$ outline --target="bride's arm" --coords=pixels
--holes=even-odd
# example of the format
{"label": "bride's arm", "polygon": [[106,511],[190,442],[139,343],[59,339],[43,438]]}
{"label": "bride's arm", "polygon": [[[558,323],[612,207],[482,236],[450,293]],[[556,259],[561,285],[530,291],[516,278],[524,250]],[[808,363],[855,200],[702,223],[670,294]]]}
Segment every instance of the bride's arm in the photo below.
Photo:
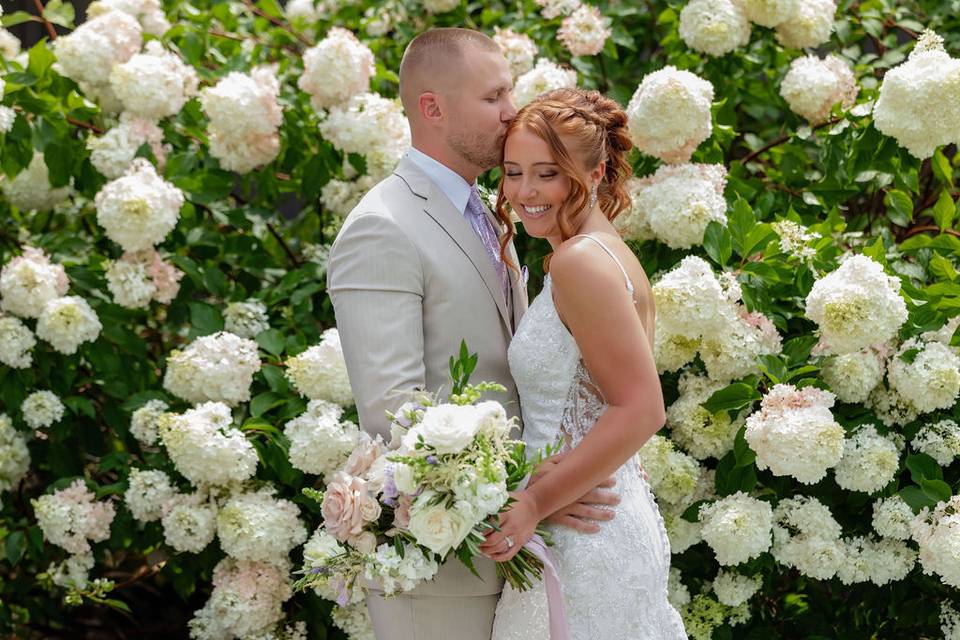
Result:
{"label": "bride's arm", "polygon": [[[514,506],[501,517],[501,531],[490,535],[483,547],[496,561],[509,559],[519,548],[519,543],[508,552],[503,541],[506,536],[521,544],[527,540],[538,522],[587,493],[623,465],[665,423],[665,411],[659,379],[649,343],[620,271],[601,250],[585,242],[561,246],[550,261],[555,303],[558,311],[578,344],[585,366],[607,401],[608,408],[577,446],[561,459],[547,475],[528,490],[516,493]],[[646,311],[653,302],[640,295],[640,312]]]}

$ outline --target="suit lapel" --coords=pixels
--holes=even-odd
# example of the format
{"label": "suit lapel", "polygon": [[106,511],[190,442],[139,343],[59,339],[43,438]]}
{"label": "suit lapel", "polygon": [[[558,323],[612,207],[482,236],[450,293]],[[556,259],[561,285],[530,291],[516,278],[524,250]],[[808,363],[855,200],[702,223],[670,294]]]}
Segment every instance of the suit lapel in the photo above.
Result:
{"label": "suit lapel", "polygon": [[425,199],[424,210],[450,237],[474,266],[484,282],[498,309],[501,319],[508,330],[512,331],[512,325],[497,274],[482,242],[473,229],[471,225],[436,185],[408,158],[404,158],[394,172],[405,181],[414,193]]}

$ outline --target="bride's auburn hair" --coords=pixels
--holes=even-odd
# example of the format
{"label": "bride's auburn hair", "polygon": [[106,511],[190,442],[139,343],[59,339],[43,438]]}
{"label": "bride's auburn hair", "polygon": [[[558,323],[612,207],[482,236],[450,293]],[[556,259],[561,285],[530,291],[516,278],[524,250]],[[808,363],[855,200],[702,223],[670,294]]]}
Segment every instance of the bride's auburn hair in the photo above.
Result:
{"label": "bride's auburn hair", "polygon": [[[589,171],[605,160],[605,171],[598,188],[597,201],[602,212],[611,221],[632,205],[625,183],[633,171],[625,156],[633,145],[628,133],[627,116],[618,103],[596,91],[565,88],[542,93],[534,101],[522,108],[507,128],[506,136],[520,129],[530,131],[546,142],[560,171],[570,179],[571,191],[556,215],[563,241],[575,235],[587,214],[590,187],[580,176],[585,171]],[[500,180],[495,214],[508,231],[500,237],[501,253],[507,263],[506,248],[515,235],[514,224],[506,207],[507,201],[504,192],[504,178]],[[565,138],[570,144],[570,149],[564,142]]]}

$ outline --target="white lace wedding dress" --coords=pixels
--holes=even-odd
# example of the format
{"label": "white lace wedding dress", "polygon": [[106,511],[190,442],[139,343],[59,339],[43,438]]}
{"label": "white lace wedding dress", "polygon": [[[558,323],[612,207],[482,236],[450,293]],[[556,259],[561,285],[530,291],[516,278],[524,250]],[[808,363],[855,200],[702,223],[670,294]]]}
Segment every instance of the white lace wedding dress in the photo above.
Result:
{"label": "white lace wedding dress", "polygon": [[[666,598],[671,552],[663,521],[635,455],[616,472],[616,490],[621,498],[613,520],[601,523],[601,532],[587,535],[561,526],[547,526],[556,544],[552,548],[562,585],[571,640],[674,640],[686,638],[681,618]],[[578,346],[556,313],[549,274],[542,290],[524,316],[508,350],[510,368],[519,391],[524,428],[523,438],[533,451],[563,438],[569,447],[575,447],[603,413],[607,404],[582,363]],[[506,584],[496,611],[492,640],[548,640],[550,636],[546,593],[542,582],[522,593]],[[616,260],[616,256],[596,239],[586,235],[598,243]],[[624,270],[631,296],[633,288]]]}

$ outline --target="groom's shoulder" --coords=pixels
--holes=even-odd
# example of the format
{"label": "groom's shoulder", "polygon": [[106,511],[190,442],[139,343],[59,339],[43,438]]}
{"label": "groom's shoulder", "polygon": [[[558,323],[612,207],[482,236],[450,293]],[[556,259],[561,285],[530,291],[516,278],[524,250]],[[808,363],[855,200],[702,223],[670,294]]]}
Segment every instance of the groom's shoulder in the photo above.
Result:
{"label": "groom's shoulder", "polygon": [[341,229],[341,233],[352,227],[358,219],[372,217],[382,219],[383,223],[388,224],[392,223],[403,228],[408,227],[422,207],[422,198],[414,194],[404,180],[395,174],[391,174],[372,187],[360,200],[347,216]]}

